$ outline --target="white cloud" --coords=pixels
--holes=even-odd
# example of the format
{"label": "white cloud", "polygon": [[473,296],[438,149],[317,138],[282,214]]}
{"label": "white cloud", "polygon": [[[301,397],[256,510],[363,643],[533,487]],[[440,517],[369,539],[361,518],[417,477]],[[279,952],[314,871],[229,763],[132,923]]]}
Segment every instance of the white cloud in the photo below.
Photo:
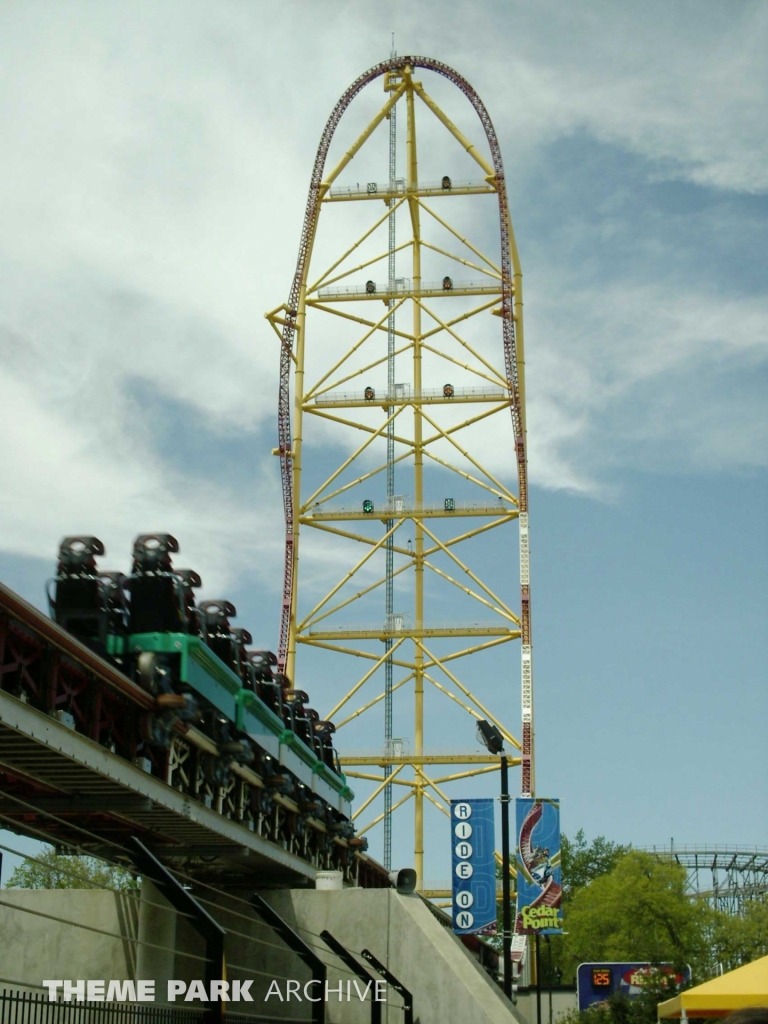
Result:
{"label": "white cloud", "polygon": [[[4,374],[0,378],[0,432],[12,442],[4,445],[3,474],[9,484],[0,503],[4,549],[54,559],[59,539],[66,534],[97,533],[108,547],[108,567],[128,571],[131,543],[137,532],[172,531],[180,540],[182,551],[177,564],[192,563],[204,578],[207,588],[217,589],[239,574],[245,562],[266,578],[280,566],[278,516],[269,513],[269,503],[248,508],[239,504],[235,494],[197,478],[174,473],[156,460],[147,461],[146,451],[139,457],[116,439],[99,437],[53,413],[46,413],[26,386]],[[14,424],[25,423],[21,444]],[[277,488],[272,487],[273,499],[278,497]]]}
{"label": "white cloud", "polygon": [[[623,284],[579,291],[564,287],[550,287],[556,301],[541,295],[534,298],[531,329],[536,341],[530,354],[531,464],[533,480],[546,486],[601,491],[607,471],[619,461],[631,469],[651,465],[648,446],[652,445],[657,469],[707,468],[711,471],[732,471],[766,464],[765,435],[768,425],[764,404],[749,397],[749,379],[768,365],[768,305],[763,298],[727,300],[661,286]],[[666,448],[662,461],[658,459],[659,446]],[[711,387],[711,380],[720,380],[721,387]]]}
{"label": "white cloud", "polygon": [[721,189],[760,192],[768,188],[768,134],[765,129],[766,80],[764,55],[768,33],[768,11],[763,4],[746,4],[724,7],[714,2],[669,4],[659,0],[630,8],[603,1],[567,6],[552,0],[534,6],[522,4],[487,5],[475,9],[476,23],[466,54],[456,53],[457,66],[479,68],[470,75],[485,98],[504,143],[507,164],[530,159],[532,148],[581,129],[599,140],[614,144],[657,162],[659,176],[677,177]]}
{"label": "white cloud", "polygon": [[[643,15],[610,5],[474,5],[471,34],[464,19],[445,18],[445,4],[337,6],[185,3],[109,5],[76,3],[7,5],[0,14],[0,143],[5,157],[0,184],[0,321],[4,358],[2,413],[15,444],[2,446],[2,472],[14,485],[14,497],[2,507],[3,547],[46,556],[61,531],[87,528],[94,515],[125,541],[154,516],[184,531],[204,562],[236,576],[219,529],[224,522],[246,546],[272,541],[279,566],[280,504],[269,448],[273,444],[278,344],[261,314],[285,298],[293,269],[309,170],[320,131],[337,96],[355,75],[386,54],[391,20],[395,21],[398,49],[434,53],[475,81],[501,134],[508,167],[534,166],[546,143],[578,130],[654,160],[659,172],[726,189],[765,189],[764,83],[759,72],[766,11],[746,6],[726,18],[713,3],[692,29],[692,6],[645,6]],[[766,333],[766,308],[755,300],[719,302],[667,282],[627,282],[587,293],[553,277],[528,293],[531,474],[543,485],[603,493],[614,450],[593,431],[614,413],[623,436],[641,445],[647,437],[676,437],[692,459],[726,462],[718,394],[710,421],[701,415],[701,395],[688,395],[688,414],[669,415],[669,389],[687,369],[724,360],[748,373]],[[262,430],[270,505],[256,512],[236,481],[226,490],[173,469],[159,456],[151,424],[129,396],[135,381],[196,411],[215,433]],[[730,418],[728,458],[746,466],[761,460],[753,437],[734,409]],[[650,381],[656,399],[633,433],[616,411],[637,400]],[[492,469],[509,470],[490,426],[477,434]],[[472,123],[460,99],[457,121]]]}

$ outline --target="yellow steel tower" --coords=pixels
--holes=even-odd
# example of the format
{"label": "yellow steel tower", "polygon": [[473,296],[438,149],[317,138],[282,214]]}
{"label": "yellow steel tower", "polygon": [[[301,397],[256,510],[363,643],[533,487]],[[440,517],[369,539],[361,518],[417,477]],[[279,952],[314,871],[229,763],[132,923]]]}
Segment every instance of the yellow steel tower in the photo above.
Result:
{"label": "yellow steel tower", "polygon": [[[423,887],[425,800],[447,812],[446,783],[498,769],[498,755],[426,752],[425,686],[476,718],[492,721],[519,754],[510,763],[522,765],[521,792],[534,794],[533,733],[522,301],[522,276],[508,208],[500,149],[486,108],[469,83],[445,64],[423,57],[393,57],[358,78],[339,100],[324,130],[314,166],[295,276],[288,302],[266,315],[281,340],[279,440],[286,522],[286,556],[279,663],[291,680],[296,680],[296,645],[364,660],[365,670],[327,715],[339,729],[380,707],[387,694],[361,694],[362,705],[352,710],[347,703],[389,663],[403,673],[390,692],[412,687],[412,750],[394,740],[379,753],[342,757],[348,774],[377,784],[355,815],[359,816],[390,786],[399,787],[403,797],[390,801],[392,811],[412,800],[415,808],[414,853],[419,885]],[[521,639],[522,731],[518,740],[467,675],[485,651]],[[386,100],[330,171],[325,163],[336,128],[353,99],[382,77]],[[485,153],[451,121],[418,77],[424,70],[459,88],[474,109],[488,143]],[[385,164],[387,132],[376,132],[399,102],[405,107],[405,174],[380,182],[368,171],[377,153]],[[419,174],[419,162],[437,151],[432,141],[420,152],[425,118],[449,143],[458,164],[471,162],[476,171],[464,181],[447,172],[433,181]],[[490,567],[493,587],[463,552],[490,530],[497,531]],[[298,587],[299,543],[305,527],[326,542],[314,552],[312,579]],[[508,532],[518,524],[521,601],[517,612],[503,558],[517,547]],[[374,457],[394,435],[398,493],[382,496],[387,464]],[[398,275],[392,275],[392,252],[376,242],[399,214],[408,230],[397,230]],[[506,709],[517,685],[504,673],[496,676],[490,700]],[[396,600],[413,608],[383,616],[380,596],[387,581],[397,583]],[[459,606],[446,600],[445,590],[461,595],[460,621],[443,622],[443,610]],[[472,235],[482,218],[468,210],[467,203],[481,203],[491,230]],[[367,182],[346,182],[340,177],[354,158]],[[375,572],[388,546],[399,560],[387,575]],[[325,564],[334,584],[318,591],[318,564]],[[442,777],[432,768],[449,763],[465,769]],[[376,268],[389,261],[388,279],[376,280]],[[333,206],[342,216],[326,228]],[[440,738],[438,715],[429,743]],[[345,563],[348,548],[364,552]],[[392,384],[392,359],[397,358],[397,383]],[[517,470],[517,488],[504,483]],[[455,165],[440,150],[447,171]],[[459,220],[446,214],[455,202]],[[378,814],[358,834],[380,822]]]}

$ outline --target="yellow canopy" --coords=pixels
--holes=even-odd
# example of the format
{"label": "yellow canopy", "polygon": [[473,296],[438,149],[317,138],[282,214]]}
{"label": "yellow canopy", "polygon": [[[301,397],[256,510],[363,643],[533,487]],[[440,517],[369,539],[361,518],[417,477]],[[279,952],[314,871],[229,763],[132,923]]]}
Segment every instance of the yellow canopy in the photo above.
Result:
{"label": "yellow canopy", "polygon": [[657,1009],[658,1017],[690,1017],[724,1016],[738,1009],[753,1006],[768,1007],[768,955],[702,984],[689,989],[670,1000],[660,1003]]}

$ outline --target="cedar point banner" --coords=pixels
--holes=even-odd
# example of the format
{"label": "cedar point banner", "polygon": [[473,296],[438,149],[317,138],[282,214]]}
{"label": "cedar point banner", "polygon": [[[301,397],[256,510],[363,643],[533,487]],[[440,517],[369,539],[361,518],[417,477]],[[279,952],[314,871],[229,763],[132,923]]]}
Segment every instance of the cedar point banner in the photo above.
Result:
{"label": "cedar point banner", "polygon": [[519,934],[551,934],[562,932],[562,899],[559,800],[539,798],[517,798],[516,804],[517,852],[517,916],[515,932]]}

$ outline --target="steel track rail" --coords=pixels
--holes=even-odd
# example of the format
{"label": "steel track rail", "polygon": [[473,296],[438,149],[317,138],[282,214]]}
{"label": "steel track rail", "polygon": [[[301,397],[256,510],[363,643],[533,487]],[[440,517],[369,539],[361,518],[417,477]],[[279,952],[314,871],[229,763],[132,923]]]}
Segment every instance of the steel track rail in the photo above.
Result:
{"label": "steel track rail", "polygon": [[154,698],[76,639],[28,602],[0,583],[0,608],[74,661],[87,671],[94,674],[111,689],[125,697],[145,711],[155,710]]}
{"label": "steel track rail", "polygon": [[[76,811],[80,803],[83,814],[90,814],[97,808],[113,819],[105,836],[106,847],[138,827],[164,861],[194,857],[221,858],[234,873],[268,873],[275,880],[293,881],[315,878],[315,867],[180,792],[103,747],[7,693],[0,691],[0,769],[38,784],[43,791],[59,796],[53,810],[46,812],[46,797],[40,801],[42,811],[30,832],[48,831],[66,835],[66,828],[52,828],[52,822],[63,822],[67,797]],[[29,818],[35,798],[16,805]],[[15,803],[11,795],[3,800],[0,809],[4,815]],[[24,821],[13,821],[13,830],[24,832]],[[135,804],[126,802],[126,792],[136,798]]]}
{"label": "steel track rail", "polygon": [[[49,670],[54,661],[61,668],[68,664],[105,692],[99,706],[104,707],[108,698],[120,715],[132,708],[139,715],[157,711],[154,698],[5,585],[0,584],[0,776],[6,776],[0,791],[0,827],[58,844],[113,850],[137,831],[163,860],[197,862],[200,872],[234,876],[254,876],[275,884],[306,884],[319,870],[315,865],[173,786],[100,743],[85,732],[76,729],[3,689],[3,671],[24,675],[30,665],[9,646],[25,635],[36,643],[35,659],[45,658]],[[386,885],[383,869],[361,851],[353,854],[360,885]],[[194,728],[178,726],[179,734],[187,744],[211,753],[212,742]],[[263,786],[262,780],[247,768],[233,764],[232,771],[252,786]],[[292,801],[278,793],[274,800],[292,812],[299,811]],[[310,820],[308,825],[324,832],[323,824]]]}

